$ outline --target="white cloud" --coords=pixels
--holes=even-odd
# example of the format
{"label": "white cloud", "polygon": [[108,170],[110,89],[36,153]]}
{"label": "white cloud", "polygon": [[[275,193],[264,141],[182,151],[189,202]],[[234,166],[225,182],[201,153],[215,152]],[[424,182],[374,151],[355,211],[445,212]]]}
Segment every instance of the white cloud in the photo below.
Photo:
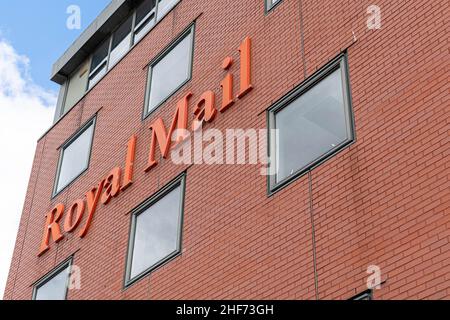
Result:
{"label": "white cloud", "polygon": [[26,56],[18,54],[12,46],[0,36],[0,167],[1,173],[0,192],[0,299],[2,299],[9,269],[28,182],[35,151],[37,140],[51,124],[57,97],[55,93],[46,90],[34,84],[29,74],[30,62]]}

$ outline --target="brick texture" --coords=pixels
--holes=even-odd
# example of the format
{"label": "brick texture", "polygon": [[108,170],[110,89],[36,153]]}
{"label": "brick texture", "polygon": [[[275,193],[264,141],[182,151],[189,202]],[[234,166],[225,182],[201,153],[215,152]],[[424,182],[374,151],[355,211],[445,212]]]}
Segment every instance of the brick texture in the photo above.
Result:
{"label": "brick texture", "polygon": [[[376,1],[382,12],[382,28],[368,31],[366,9],[372,2],[360,0],[284,0],[272,11],[265,15],[263,0],[235,1],[183,0],[55,126],[38,142],[4,299],[31,299],[34,283],[74,253],[74,263],[81,268],[81,290],[70,290],[68,299],[316,299],[314,265],[317,268],[318,299],[347,299],[366,289],[367,267],[372,264],[381,267],[383,286],[373,294],[376,299],[450,299],[449,92],[450,5],[447,0],[425,1]],[[228,54],[239,62],[238,46],[247,35],[253,39],[253,90],[205,128],[266,128],[266,108],[345,49],[348,53],[352,99],[356,130],[356,142],[311,172],[312,194],[308,174],[271,196],[266,195],[266,177],[259,175],[260,165],[206,165],[178,166],[166,160],[145,174],[150,138],[149,126],[156,117],[162,117],[166,124],[170,123],[176,102],[188,91],[194,92],[193,102],[206,90],[214,90],[221,102],[220,82],[226,73],[219,67]],[[187,169],[182,254],[127,289],[123,285],[130,219],[128,212],[184,170]],[[43,232],[44,216],[56,203],[71,204],[115,167],[124,164],[127,140],[135,132],[138,137],[134,184],[106,206],[99,205],[89,233],[83,240],[71,233],[41,257],[37,255]],[[197,17],[192,79],[151,116],[142,121],[147,69],[146,65]],[[51,198],[59,153],[57,148],[98,111],[90,168],[56,198]],[[236,78],[235,88],[238,92],[239,64],[235,63],[231,69]],[[313,205],[315,237],[313,241],[310,200]],[[314,262],[313,247],[317,254]]]}

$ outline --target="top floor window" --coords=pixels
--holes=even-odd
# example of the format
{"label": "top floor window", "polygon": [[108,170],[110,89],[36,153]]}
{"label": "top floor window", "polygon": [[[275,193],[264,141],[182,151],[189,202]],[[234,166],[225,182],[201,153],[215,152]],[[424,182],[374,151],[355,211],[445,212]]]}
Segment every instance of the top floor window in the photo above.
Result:
{"label": "top floor window", "polygon": [[144,35],[153,27],[156,22],[156,0],[145,0],[136,10],[135,26],[134,31],[134,38],[136,42],[143,38]]}
{"label": "top floor window", "polygon": [[136,8],[96,49],[93,53],[68,79],[61,89],[60,97],[55,116],[55,122],[72,108],[84,95],[86,91],[91,89],[101,79],[105,76],[109,69],[113,67],[126,55],[132,46],[140,41],[154,26],[159,21],[163,19],[180,0],[143,0]]}
{"label": "top floor window", "polygon": [[104,41],[96,50],[92,56],[91,61],[91,65],[89,77],[89,82],[88,89],[92,88],[106,73],[107,69],[108,54],[109,48],[109,41]]}
{"label": "top floor window", "polygon": [[[123,56],[129,51],[132,46],[138,42],[150,31],[152,27],[168,13],[180,0],[144,0],[128,18],[113,32],[111,36],[100,45],[93,54],[91,58],[91,64],[89,77],[88,90],[92,88],[114,65],[118,63]],[[133,29],[134,36],[131,34]]]}
{"label": "top floor window", "polygon": [[109,61],[109,69],[113,66],[127,53],[131,45],[131,39],[132,18],[131,16],[113,33],[112,40],[111,49]]}
{"label": "top floor window", "polygon": [[90,69],[90,62],[91,61],[87,60],[81,64],[79,68],[74,72],[72,74],[69,78],[66,83],[66,91],[67,91],[61,111],[58,115],[58,118],[70,110],[80,99],[84,94],[86,90],[86,84],[88,80],[88,77]]}

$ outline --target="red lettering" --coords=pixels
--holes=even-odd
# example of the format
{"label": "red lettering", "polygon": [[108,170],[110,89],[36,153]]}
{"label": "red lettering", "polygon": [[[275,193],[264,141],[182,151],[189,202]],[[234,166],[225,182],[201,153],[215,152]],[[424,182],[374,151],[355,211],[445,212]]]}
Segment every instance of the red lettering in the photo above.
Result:
{"label": "red lettering", "polygon": [[133,181],[134,165],[136,149],[136,145],[137,137],[136,135],[133,135],[130,139],[128,143],[127,153],[126,160],[124,175],[124,176],[121,189],[122,191],[126,189],[131,185]]}
{"label": "red lettering", "polygon": [[251,82],[251,39],[247,36],[242,43],[239,50],[240,52],[240,91],[237,98],[241,98],[253,89]]}
{"label": "red lettering", "polygon": [[194,112],[195,118],[192,125],[192,129],[195,131],[202,127],[203,122],[210,122],[214,119],[217,112],[215,105],[215,95],[213,91],[207,91],[203,93],[195,107]]}
{"label": "red lettering", "polygon": [[[65,219],[64,227],[64,231],[69,233],[74,231],[78,226],[80,223],[84,213],[85,208],[85,204],[84,200],[80,199],[77,199],[72,205],[69,209],[68,214]],[[74,220],[73,221],[73,217],[76,212],[76,216]]]}
{"label": "red lettering", "polygon": [[[234,104],[233,89],[233,75],[229,72],[221,82],[222,94],[222,105],[220,109],[220,112],[224,112],[226,110],[231,106]],[[232,58],[228,57],[223,61],[222,67],[224,70],[228,70],[231,67],[232,63]]]}
{"label": "red lettering", "polygon": [[89,229],[95,212],[98,204],[103,187],[105,180],[102,180],[97,187],[92,188],[89,192],[86,193],[87,204],[88,210],[88,217],[84,227],[79,234],[80,237],[83,238],[85,237]]}
{"label": "red lettering", "polygon": [[113,169],[105,180],[104,186],[103,189],[105,190],[101,198],[101,202],[106,205],[107,204],[108,204],[112,197],[116,197],[119,193],[120,191],[121,167],[117,167]]}
{"label": "red lettering", "polygon": [[[152,135],[148,165],[145,171],[147,172],[153,168],[157,163],[155,159],[156,143],[158,144],[161,154],[164,158],[167,158],[168,154],[171,144],[172,133],[174,132],[175,128],[179,130],[187,130],[187,121],[188,103],[189,99],[192,95],[192,93],[187,93],[177,104],[177,108],[170,128],[167,133],[162,119],[159,118],[151,125]],[[182,141],[185,137],[180,135],[174,140],[178,142]]]}
{"label": "red lettering", "polygon": [[58,223],[61,219],[64,212],[64,204],[57,204],[46,216],[46,222],[44,231],[44,235],[39,252],[38,256],[40,256],[49,250],[49,246],[50,234],[52,237],[54,242],[56,243],[62,240],[64,236],[61,233],[60,227]]}

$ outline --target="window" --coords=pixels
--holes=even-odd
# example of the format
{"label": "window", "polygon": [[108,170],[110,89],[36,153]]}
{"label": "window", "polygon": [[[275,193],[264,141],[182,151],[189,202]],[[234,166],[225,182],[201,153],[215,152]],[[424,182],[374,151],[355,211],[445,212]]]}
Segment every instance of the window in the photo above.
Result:
{"label": "window", "polygon": [[67,295],[71,265],[71,260],[64,263],[42,279],[35,284],[33,291],[33,300],[65,300]]}
{"label": "window", "polygon": [[112,34],[108,35],[106,40],[100,45],[99,45],[90,58],[77,69],[69,78],[63,87],[59,98],[54,120],[55,122],[68,111],[82,98],[86,91],[91,89],[99,80],[103,78],[110,69],[119,62],[121,58],[127,54],[131,47],[142,39],[153,27],[157,22],[163,19],[180,0],[143,0],[130,15]]}
{"label": "window", "polygon": [[162,190],[138,207],[132,214],[131,230],[129,244],[126,273],[126,286],[147,274],[156,268],[169,260],[181,252],[181,238],[185,179],[183,175],[176,179]]}
{"label": "window", "polygon": [[90,158],[95,122],[95,118],[90,121],[61,147],[61,151],[58,168],[57,177],[54,190],[54,196],[60,192],[88,168]]}
{"label": "window", "polygon": [[145,0],[137,7],[136,11],[134,32],[135,34],[134,39],[134,43],[136,43],[146,35],[150,29],[168,13],[180,0]]}
{"label": "window", "polygon": [[130,48],[131,44],[131,37],[132,19],[132,15],[113,33],[112,40],[111,51],[108,66],[108,70],[113,66],[127,53]]}
{"label": "window", "polygon": [[63,109],[61,115],[65,114],[68,111],[81,99],[85,92],[88,78],[89,70],[89,66],[90,60],[86,60],[71,76],[68,81],[67,91]]}
{"label": "window", "polygon": [[373,298],[373,293],[371,289],[369,289],[351,298],[350,300],[372,300]]}
{"label": "window", "polygon": [[90,72],[89,77],[89,82],[88,89],[92,88],[106,73],[107,69],[107,64],[109,48],[109,39],[101,44],[96,50],[92,56]]}
{"label": "window", "polygon": [[273,8],[279,3],[283,0],[265,0],[266,12],[271,10]]}
{"label": "window", "polygon": [[272,191],[302,174],[341,149],[353,141],[353,121],[350,104],[350,96],[347,76],[346,57],[343,55],[317,73],[269,109],[269,127],[276,130],[278,134],[271,134],[270,141],[270,154],[274,156],[272,160],[277,172],[270,177],[270,187]]}
{"label": "window", "polygon": [[146,98],[146,110],[145,114],[148,114],[155,109],[165,101],[191,78],[192,68],[193,43],[194,35],[194,24],[167,49],[163,51],[155,61],[151,63],[149,68],[148,83]]}
{"label": "window", "polygon": [[134,34],[135,32],[135,37],[134,41],[137,42],[153,27],[156,21],[156,0],[145,0],[136,10],[136,16]]}

